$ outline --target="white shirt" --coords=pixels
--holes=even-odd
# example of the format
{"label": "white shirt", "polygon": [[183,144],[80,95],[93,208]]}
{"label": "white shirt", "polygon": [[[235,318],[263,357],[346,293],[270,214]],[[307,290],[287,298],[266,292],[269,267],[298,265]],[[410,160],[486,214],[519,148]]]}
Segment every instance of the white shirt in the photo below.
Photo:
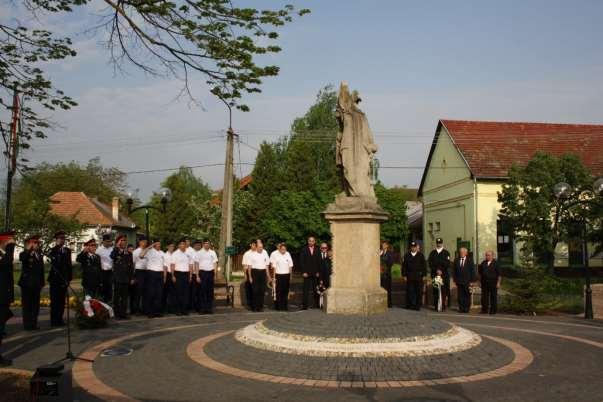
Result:
{"label": "white shirt", "polygon": [[199,270],[206,271],[214,271],[214,264],[218,262],[218,257],[214,250],[208,249],[210,250],[201,249],[196,253],[195,260],[199,265]]}
{"label": "white shirt", "polygon": [[291,256],[289,252],[282,253],[277,250],[271,254],[270,259],[271,264],[274,268],[276,274],[290,274],[293,266],[293,262]]}
{"label": "white shirt", "polygon": [[107,248],[102,245],[97,249],[96,253],[100,258],[101,262],[101,266],[102,270],[107,271],[112,270],[113,268],[113,261],[110,256],[112,251],[113,251],[113,247],[109,247]]}
{"label": "white shirt", "polygon": [[135,249],[132,254],[133,259],[134,267],[137,270],[146,270],[147,268],[147,264],[146,253],[144,257],[140,257],[140,255],[143,250],[143,249],[139,247],[139,248]]}
{"label": "white shirt", "polygon": [[175,271],[180,272],[189,272],[189,267],[192,263],[192,259],[188,253],[177,250],[171,256],[172,259],[170,263],[175,265]]}
{"label": "white shirt", "polygon": [[266,250],[262,250],[261,253],[256,251],[251,253],[248,260],[250,265],[252,269],[265,269],[270,264],[270,260],[268,254]]}
{"label": "white shirt", "polygon": [[144,258],[146,261],[146,267],[149,271],[160,272],[164,272],[164,256],[162,250],[150,249],[146,254]]}
{"label": "white shirt", "polygon": [[252,252],[253,254],[254,250],[248,249],[244,254],[242,260],[242,265],[245,266],[249,266],[250,264],[249,259]]}
{"label": "white shirt", "polygon": [[164,252],[164,266],[168,269],[166,270],[170,271],[172,262],[173,264],[172,258],[173,252]]}
{"label": "white shirt", "polygon": [[195,258],[194,257],[197,251],[192,247],[190,245],[186,250],[186,254],[190,256],[191,258]]}

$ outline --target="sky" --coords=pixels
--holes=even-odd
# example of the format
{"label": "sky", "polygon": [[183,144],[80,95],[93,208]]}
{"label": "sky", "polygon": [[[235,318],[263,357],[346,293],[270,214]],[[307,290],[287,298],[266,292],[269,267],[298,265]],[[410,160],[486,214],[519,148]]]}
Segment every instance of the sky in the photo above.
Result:
{"label": "sky", "polygon": [[[362,95],[362,105],[379,146],[380,178],[387,186],[418,186],[439,119],[460,119],[586,123],[603,123],[603,25],[599,22],[603,12],[602,1],[512,0],[448,1],[422,0],[338,1],[311,0],[282,2],[264,0],[251,3],[259,8],[272,8],[292,2],[297,8],[308,8],[313,12],[281,28],[278,43],[284,50],[260,61],[281,66],[279,76],[265,79],[261,93],[244,97],[252,111],[234,113],[233,126],[242,141],[235,149],[236,175],[250,174],[259,144],[288,134],[293,119],[304,114],[322,87],[345,80]],[[101,2],[97,0],[69,15],[42,16],[37,23],[72,38],[79,56],[47,67],[54,84],[76,100],[79,106],[67,112],[56,113],[51,116],[59,125],[45,140],[37,140],[26,156],[34,163],[68,161],[84,162],[98,156],[103,164],[128,172],[128,185],[143,200],[160,189],[162,180],[179,166],[198,166],[193,172],[216,190],[222,187],[225,144],[224,133],[229,121],[225,106],[208,94],[200,76],[192,81],[198,104],[177,98],[182,82],[148,76],[129,66],[125,72],[114,71],[102,42],[105,31],[87,32],[97,19]],[[23,17],[8,0],[0,0],[0,22]],[[151,170],[159,172],[136,173]]]}

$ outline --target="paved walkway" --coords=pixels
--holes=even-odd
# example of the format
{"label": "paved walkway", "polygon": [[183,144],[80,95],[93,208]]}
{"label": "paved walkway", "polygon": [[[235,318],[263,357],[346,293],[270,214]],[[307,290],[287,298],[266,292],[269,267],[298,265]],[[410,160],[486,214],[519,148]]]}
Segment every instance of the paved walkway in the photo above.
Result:
{"label": "paved walkway", "polygon": [[[309,371],[293,360],[272,361],[268,355],[265,361],[241,362],[237,363],[246,370],[229,365],[225,372],[218,363],[203,364],[203,355],[218,358],[231,363],[238,360],[236,348],[229,348],[227,340],[232,331],[262,319],[284,313],[268,312],[257,314],[223,308],[211,316],[166,317],[152,320],[142,318],[113,324],[106,329],[91,331],[73,330],[73,351],[96,360],[93,364],[78,361],[73,368],[76,401],[268,401],[447,401],[603,401],[601,382],[603,354],[603,321],[589,322],[574,317],[534,317],[463,315],[453,313],[437,314],[438,317],[486,336],[524,349],[532,358],[513,363],[515,368],[502,375],[492,375],[475,379],[470,376],[459,376],[457,380],[447,382],[423,381],[419,378],[396,384],[366,382],[352,386],[336,376],[332,382],[310,381],[302,377]],[[10,324],[3,348],[14,361],[14,368],[32,370],[37,366],[62,358],[65,353],[65,329],[49,329],[48,321],[41,321],[42,330],[34,333],[22,332],[17,324]],[[125,346],[134,350],[130,356],[100,357],[99,352],[113,346]],[[476,356],[472,359],[491,359],[508,365],[510,356]],[[273,371],[271,375],[257,373],[263,366]],[[291,312],[289,316],[303,318],[303,312]]]}

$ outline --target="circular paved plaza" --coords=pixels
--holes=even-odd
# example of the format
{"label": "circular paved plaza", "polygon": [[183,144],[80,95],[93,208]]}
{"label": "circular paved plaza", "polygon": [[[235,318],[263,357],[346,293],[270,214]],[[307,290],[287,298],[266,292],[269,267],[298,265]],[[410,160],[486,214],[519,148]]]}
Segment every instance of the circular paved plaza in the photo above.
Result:
{"label": "circular paved plaza", "polygon": [[[368,340],[375,339],[375,333],[365,332],[370,326],[359,327],[351,320],[333,318],[333,328],[319,328],[326,323],[318,311],[282,313],[270,312],[259,314],[224,309],[212,316],[168,317],[153,320],[139,319],[112,325],[104,330],[74,332],[74,351],[85,357],[94,359],[94,363],[77,361],[72,368],[76,401],[264,401],[268,400],[289,401],[329,400],[336,401],[602,401],[601,381],[603,354],[603,323],[571,318],[497,316],[421,313],[423,325],[432,325],[428,330],[435,333],[447,333],[458,326],[478,335],[480,342],[467,349],[427,355],[399,353],[388,357],[356,357],[352,354],[329,355],[278,352],[236,339],[243,329],[261,326],[270,334],[291,333],[291,327],[306,340],[330,330],[330,340],[346,339],[345,334],[363,335]],[[31,370],[40,365],[64,356],[64,330],[53,330],[34,333],[15,332],[18,328],[12,324],[4,348],[15,361],[15,368]],[[391,334],[391,340],[411,339],[415,330],[411,324],[403,325],[408,316],[399,309],[392,309],[388,325],[376,330],[378,335]],[[101,351],[119,346],[133,349],[130,355],[101,357]]]}

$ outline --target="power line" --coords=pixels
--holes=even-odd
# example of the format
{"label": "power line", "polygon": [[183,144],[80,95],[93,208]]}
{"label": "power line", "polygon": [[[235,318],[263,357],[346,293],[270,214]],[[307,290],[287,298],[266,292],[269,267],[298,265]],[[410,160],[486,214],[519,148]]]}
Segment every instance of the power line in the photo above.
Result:
{"label": "power line", "polygon": [[[124,174],[131,175],[136,174],[155,173],[173,171],[177,171],[183,168],[191,168],[189,169],[211,167],[224,166],[224,163],[211,163],[213,164],[191,165],[183,165],[179,167],[175,168],[153,169],[148,170],[144,170],[130,171],[124,172]],[[235,164],[244,165],[254,165],[254,163],[246,162],[239,162]]]}

